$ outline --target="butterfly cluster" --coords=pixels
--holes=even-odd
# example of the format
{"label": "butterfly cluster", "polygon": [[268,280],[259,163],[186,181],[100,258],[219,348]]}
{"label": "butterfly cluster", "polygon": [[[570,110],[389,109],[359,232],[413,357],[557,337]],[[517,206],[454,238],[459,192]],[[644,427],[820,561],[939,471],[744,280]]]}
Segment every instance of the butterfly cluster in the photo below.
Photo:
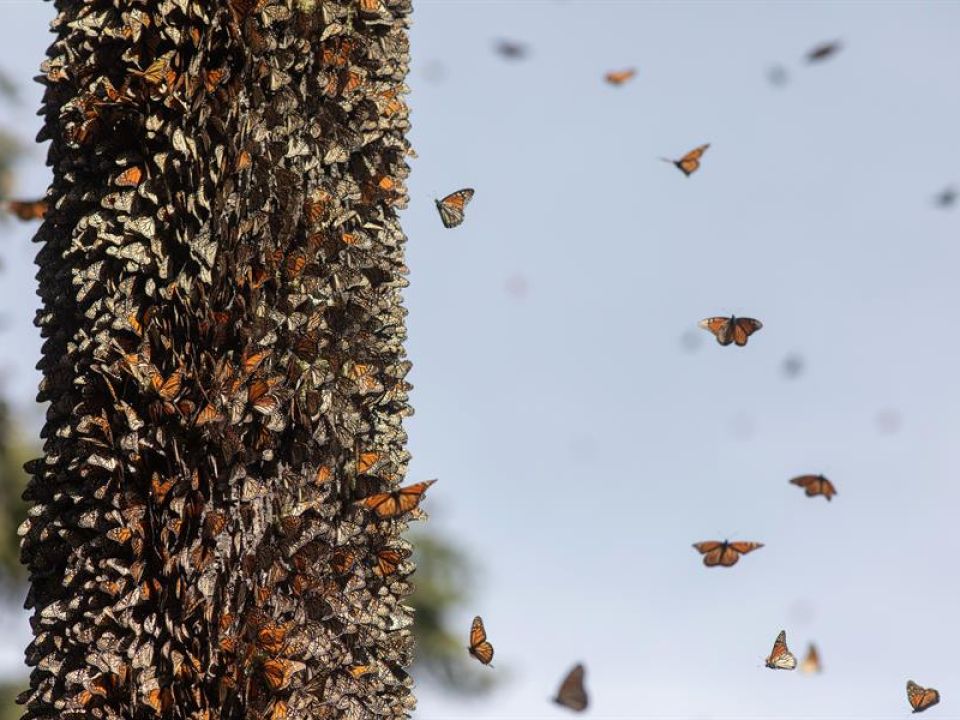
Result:
{"label": "butterfly cluster", "polygon": [[41,140],[50,140],[53,186],[40,202],[4,204],[19,217],[38,219],[40,310],[36,321],[45,340],[39,401],[49,402],[43,459],[28,462],[30,515],[21,527],[22,557],[31,572],[34,639],[27,651],[31,686],[20,696],[27,718],[403,717],[412,711],[410,581],[410,545],[401,537],[431,482],[407,484],[404,417],[410,414],[402,291],[407,282],[398,212],[406,203],[408,27],[410,0],[155,0],[90,0],[61,4],[42,78],[45,86]]}

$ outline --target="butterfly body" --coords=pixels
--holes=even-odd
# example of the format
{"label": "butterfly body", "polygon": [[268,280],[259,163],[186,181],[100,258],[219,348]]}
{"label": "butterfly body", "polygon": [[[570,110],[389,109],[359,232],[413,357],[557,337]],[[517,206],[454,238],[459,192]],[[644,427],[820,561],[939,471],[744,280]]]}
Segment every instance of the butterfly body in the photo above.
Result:
{"label": "butterfly body", "polygon": [[578,663],[568,673],[563,680],[553,701],[557,704],[577,712],[581,712],[586,709],[589,703],[584,684],[585,669],[583,665]]}
{"label": "butterfly body", "polygon": [[785,630],[781,630],[775,641],[772,651],[765,661],[765,666],[770,669],[791,670],[795,669],[797,665],[796,657],[789,650],[786,643]]}
{"label": "butterfly body", "polygon": [[448,195],[441,199],[435,199],[435,203],[439,214],[445,228],[452,228],[458,226],[463,222],[465,216],[464,213],[465,206],[471,201],[475,191],[471,188],[463,188]]}
{"label": "butterfly body", "polygon": [[762,543],[738,541],[733,542],[725,541],[705,541],[692,544],[703,556],[703,562],[705,566],[710,567],[720,566],[725,567],[730,567],[736,564],[741,556],[763,547]]}
{"label": "butterfly body", "polygon": [[733,343],[741,347],[746,345],[750,336],[763,327],[761,322],[753,318],[730,316],[732,317],[710,317],[698,322],[699,327],[707,330],[713,334],[720,345],[725,346]]}
{"label": "butterfly body", "polygon": [[467,649],[471,655],[484,665],[490,665],[494,655],[494,649],[491,643],[487,639],[485,628],[481,616],[476,616],[472,621],[469,638],[470,644]]}
{"label": "butterfly body", "polygon": [[706,150],[711,146],[708,142],[690,151],[678,160],[674,160],[669,158],[661,158],[662,161],[670,163],[676,167],[688,177],[700,168],[700,159]]}
{"label": "butterfly body", "polygon": [[804,489],[806,497],[813,497],[819,495],[823,495],[827,501],[830,501],[833,495],[838,494],[832,483],[822,475],[804,475],[793,478],[788,482]]}
{"label": "butterfly body", "polygon": [[909,679],[906,686],[907,696],[914,713],[922,712],[940,702],[940,694],[935,688],[925,688],[918,685]]}

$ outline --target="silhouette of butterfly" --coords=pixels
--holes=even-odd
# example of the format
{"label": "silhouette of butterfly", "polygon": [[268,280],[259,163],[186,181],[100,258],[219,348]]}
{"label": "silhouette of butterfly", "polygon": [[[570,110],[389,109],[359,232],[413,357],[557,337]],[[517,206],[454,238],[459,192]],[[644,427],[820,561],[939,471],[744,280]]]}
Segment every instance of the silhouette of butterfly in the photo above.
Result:
{"label": "silhouette of butterfly", "polygon": [[374,494],[360,500],[361,504],[370,509],[381,519],[389,519],[397,517],[416,508],[419,504],[424,493],[436,480],[432,479],[400,488],[393,491]]}
{"label": "silhouette of butterfly", "polygon": [[636,75],[636,70],[632,68],[621,70],[607,72],[604,76],[605,81],[610,84],[617,86],[621,85],[625,83]]}
{"label": "silhouette of butterfly", "polygon": [[957,196],[957,192],[955,188],[951,187],[947,187],[935,196],[935,204],[941,208],[949,208],[956,202]]}
{"label": "silhouette of butterfly", "polygon": [[698,322],[698,326],[711,332],[716,338],[719,344],[725,346],[735,343],[739,346],[746,346],[749,336],[763,327],[761,321],[751,318],[739,318],[733,316],[729,317],[711,317]]}
{"label": "silhouette of butterfly", "polygon": [[799,667],[801,671],[806,674],[822,673],[822,667],[816,647],[811,643],[808,648],[806,656],[800,664]]}
{"label": "silhouette of butterfly", "polygon": [[775,641],[770,655],[766,658],[765,663],[766,667],[771,669],[794,670],[797,665],[796,657],[789,651],[786,642],[785,630],[781,630]]}
{"label": "silhouette of butterfly", "polygon": [[491,643],[487,641],[487,636],[481,616],[476,616],[472,622],[469,638],[470,643],[468,650],[470,654],[484,665],[490,665],[494,655],[494,649]]}
{"label": "silhouette of butterfly", "polygon": [[704,555],[703,560],[704,565],[708,567],[720,566],[727,567],[735,565],[741,556],[763,547],[763,543],[749,542],[730,542],[726,541],[721,542],[717,541],[705,541],[693,544],[694,548]]}
{"label": "silhouette of butterfly", "polygon": [[506,39],[501,39],[496,42],[495,47],[496,52],[505,58],[512,60],[521,59],[527,55],[527,46],[519,42]]}
{"label": "silhouette of butterfly", "polygon": [[700,159],[706,150],[710,147],[709,143],[700,146],[690,151],[678,160],[661,157],[661,160],[672,164],[683,172],[688,177],[700,168]]}
{"label": "silhouette of butterfly", "polygon": [[805,489],[806,496],[811,497],[818,495],[823,495],[829,501],[837,492],[832,483],[822,475],[804,475],[793,478],[789,482]]}
{"label": "silhouette of butterfly", "polygon": [[833,41],[820,44],[811,49],[806,56],[807,62],[817,62],[822,61],[832,56],[840,50],[842,46],[839,41]]}
{"label": "silhouette of butterfly", "polygon": [[578,712],[585,710],[588,705],[588,697],[584,685],[585,670],[583,665],[578,663],[569,672],[561,683],[556,696],[553,701],[558,704]]}
{"label": "silhouette of butterfly", "polygon": [[908,700],[913,709],[913,713],[919,713],[939,703],[940,699],[939,692],[933,688],[924,688],[918,685],[909,679],[906,686]]}
{"label": "silhouette of butterfly", "polygon": [[464,188],[434,201],[443,223],[446,228],[452,228],[461,224],[464,219],[464,208],[471,200],[475,191],[471,188]]}

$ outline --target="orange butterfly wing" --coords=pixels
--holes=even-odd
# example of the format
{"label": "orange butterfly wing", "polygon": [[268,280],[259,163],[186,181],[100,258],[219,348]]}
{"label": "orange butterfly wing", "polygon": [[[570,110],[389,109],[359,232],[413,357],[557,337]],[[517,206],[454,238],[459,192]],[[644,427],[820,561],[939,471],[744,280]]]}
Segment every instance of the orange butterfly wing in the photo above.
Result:
{"label": "orange butterfly wing", "polygon": [[417,507],[424,493],[437,480],[433,479],[403,487],[395,491],[374,494],[365,498],[360,501],[364,506],[374,511],[377,516],[382,519],[390,519],[410,511]]}
{"label": "orange butterfly wing", "polygon": [[924,688],[909,680],[907,682],[907,696],[914,713],[921,712],[939,703],[940,699],[939,693],[936,689],[930,688]]}
{"label": "orange butterfly wing", "polygon": [[604,79],[609,83],[615,85],[620,85],[634,77],[636,73],[636,69],[628,69],[617,71],[611,71],[605,74]]}
{"label": "orange butterfly wing", "polygon": [[762,323],[756,319],[750,318],[737,318],[732,321],[733,331],[733,340],[739,346],[745,346],[750,335],[762,328]]}
{"label": "orange butterfly wing", "polygon": [[555,697],[553,702],[580,713],[588,707],[588,697],[584,687],[584,680],[585,670],[583,664],[577,664],[567,675],[562,682]]}
{"label": "orange butterfly wing", "polygon": [[451,228],[460,225],[464,219],[464,208],[471,200],[475,192],[473,188],[464,188],[448,195],[441,199],[435,201],[436,206],[441,217],[442,222],[446,228]]}
{"label": "orange butterfly wing", "polygon": [[805,475],[791,479],[790,483],[798,486],[804,488],[806,496],[811,497],[818,495],[823,495],[829,502],[836,493],[836,489],[828,479],[821,475]]}
{"label": "orange butterfly wing", "polygon": [[808,651],[806,656],[800,665],[800,670],[804,673],[809,674],[822,672],[822,667],[816,647],[811,643],[808,648]]}
{"label": "orange butterfly wing", "polygon": [[698,326],[711,332],[716,338],[719,344],[725,346],[730,344],[733,340],[731,332],[731,319],[726,317],[712,317],[699,321]]}
{"label": "orange butterfly wing", "polygon": [[696,148],[687,153],[679,160],[673,162],[674,165],[684,173],[688,177],[700,168],[700,159],[706,150],[711,146],[707,143]]}
{"label": "orange butterfly wing", "polygon": [[470,645],[468,649],[471,655],[485,665],[489,665],[493,658],[494,654],[494,649],[491,643],[487,642],[487,637],[481,616],[476,616],[472,621],[470,633]]}

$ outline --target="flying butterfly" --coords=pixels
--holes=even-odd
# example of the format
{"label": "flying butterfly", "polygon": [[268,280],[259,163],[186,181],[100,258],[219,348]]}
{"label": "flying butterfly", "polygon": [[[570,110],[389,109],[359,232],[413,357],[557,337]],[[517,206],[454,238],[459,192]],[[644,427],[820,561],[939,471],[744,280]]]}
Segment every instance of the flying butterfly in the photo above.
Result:
{"label": "flying butterfly", "polygon": [[39,219],[43,219],[48,209],[48,205],[47,201],[42,199],[33,201],[11,200],[4,201],[0,204],[6,212],[14,215],[19,219],[25,221]]}
{"label": "flying butterfly", "polygon": [[505,58],[512,60],[516,60],[521,59],[527,55],[528,49],[526,45],[520,42],[506,39],[500,39],[495,44],[495,49],[498,54]]}
{"label": "flying butterfly", "polygon": [[837,53],[841,49],[842,45],[839,41],[833,41],[820,44],[811,49],[806,56],[807,61],[812,63],[823,61]]}
{"label": "flying butterfly", "polygon": [[720,566],[727,567],[735,565],[741,556],[763,547],[762,543],[740,541],[736,542],[725,541],[721,542],[717,541],[705,541],[693,544],[693,547],[703,555],[703,564],[708,567]]}
{"label": "flying butterfly", "polygon": [[562,681],[557,693],[553,700],[557,704],[578,712],[585,710],[588,705],[588,697],[584,685],[585,670],[583,665],[578,663],[569,672]]}
{"label": "flying butterfly", "polygon": [[447,228],[452,228],[461,224],[464,219],[464,208],[471,201],[475,191],[471,188],[464,188],[448,195],[441,199],[436,199],[435,203],[443,224]]}
{"label": "flying butterfly", "polygon": [[948,208],[954,205],[958,194],[956,189],[952,187],[947,187],[935,196],[935,204],[941,208]]}
{"label": "flying butterfly", "polygon": [[822,666],[817,649],[814,644],[811,643],[808,648],[807,654],[800,664],[799,669],[806,674],[813,674],[822,672]]}
{"label": "flying butterfly", "polygon": [[678,160],[661,157],[661,160],[672,164],[684,173],[688,177],[700,168],[700,159],[706,150],[710,147],[709,143],[700,146],[690,151]]}
{"label": "flying butterfly", "polygon": [[913,713],[919,713],[939,703],[940,699],[940,694],[935,688],[925,688],[918,685],[909,679],[906,686],[908,700],[913,709]]}
{"label": "flying butterfly", "polygon": [[472,622],[469,637],[470,644],[468,650],[470,654],[484,665],[490,665],[494,655],[494,649],[491,643],[487,640],[487,636],[481,616],[476,616]]}
{"label": "flying butterfly", "polygon": [[833,484],[824,475],[803,475],[791,479],[789,482],[797,486],[804,488],[806,496],[811,497],[819,495],[823,495],[827,501],[830,501],[833,495],[838,494]]}
{"label": "flying butterfly", "polygon": [[360,500],[361,504],[370,509],[381,519],[389,519],[397,517],[416,508],[419,504],[426,490],[437,481],[432,479],[400,488],[393,491],[374,494]]}
{"label": "flying butterfly", "polygon": [[797,665],[796,657],[790,652],[787,646],[785,630],[781,630],[775,641],[772,651],[765,661],[766,667],[771,669],[794,670]]}
{"label": "flying butterfly", "polygon": [[609,84],[617,86],[624,84],[636,75],[636,70],[633,68],[629,68],[623,70],[607,72],[604,76],[604,80]]}
{"label": "flying butterfly", "polygon": [[731,316],[732,317],[712,317],[699,321],[698,326],[712,333],[716,338],[718,343],[724,346],[734,343],[738,346],[745,346],[750,336],[763,327],[762,323],[758,320],[751,318]]}

